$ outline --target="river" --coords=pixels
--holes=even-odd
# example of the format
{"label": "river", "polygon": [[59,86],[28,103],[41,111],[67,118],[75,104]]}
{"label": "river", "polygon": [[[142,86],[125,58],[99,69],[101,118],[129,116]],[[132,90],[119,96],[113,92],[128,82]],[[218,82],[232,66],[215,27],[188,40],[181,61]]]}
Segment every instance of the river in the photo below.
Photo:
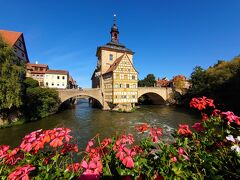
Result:
{"label": "river", "polygon": [[128,133],[132,133],[138,138],[138,134],[134,130],[134,126],[140,123],[147,123],[152,126],[157,126],[163,128],[165,135],[164,137],[167,141],[171,136],[168,135],[175,129],[173,128],[178,128],[178,124],[186,123],[191,125],[198,121],[199,117],[191,113],[186,109],[162,105],[150,105],[142,106],[133,113],[123,113],[103,111],[99,109],[95,109],[90,106],[86,100],[80,100],[75,106],[74,108],[65,110],[56,114],[50,116],[38,121],[32,122],[17,126],[9,127],[11,128],[0,129],[0,144],[7,144],[13,147],[18,146],[25,135],[33,131],[40,129],[51,129],[55,127],[66,127],[70,128],[77,144],[82,148],[86,146],[88,140],[95,136],[98,133],[100,133],[101,137],[106,137],[113,136],[117,134]]}

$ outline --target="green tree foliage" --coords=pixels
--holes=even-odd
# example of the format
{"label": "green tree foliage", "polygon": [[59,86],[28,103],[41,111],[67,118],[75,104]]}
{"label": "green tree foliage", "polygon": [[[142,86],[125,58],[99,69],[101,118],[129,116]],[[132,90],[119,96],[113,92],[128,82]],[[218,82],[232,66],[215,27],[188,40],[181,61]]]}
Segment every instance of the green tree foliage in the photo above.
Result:
{"label": "green tree foliage", "polygon": [[191,75],[190,81],[192,86],[189,90],[187,95],[185,96],[188,100],[192,97],[201,96],[203,95],[214,98],[218,102],[223,102],[222,108],[232,110],[240,114],[240,109],[239,105],[240,97],[240,57],[238,56],[233,59],[234,60],[228,61],[224,61],[222,60],[205,70],[198,66],[196,67]]}
{"label": "green tree foliage", "polygon": [[28,77],[24,80],[24,84],[26,88],[34,88],[39,86],[39,85],[38,81],[33,79],[33,78]]}
{"label": "green tree foliage", "polygon": [[18,60],[11,47],[10,47],[5,43],[1,37],[0,38],[0,110],[3,111],[8,111],[13,108],[17,108],[21,106],[22,104],[22,99],[21,99],[23,91],[22,82],[24,78],[25,73],[24,69],[24,65]]}
{"label": "green tree foliage", "polygon": [[25,108],[26,114],[30,120],[34,120],[42,118],[54,113],[57,111],[60,104],[60,102],[57,91],[52,89],[47,88],[35,87],[34,88],[30,87],[26,89],[26,101]]}
{"label": "green tree foliage", "polygon": [[138,82],[138,86],[141,87],[146,87],[144,86],[148,87],[152,87],[155,86],[156,80],[154,75],[152,74],[148,74],[143,80],[139,80]]}

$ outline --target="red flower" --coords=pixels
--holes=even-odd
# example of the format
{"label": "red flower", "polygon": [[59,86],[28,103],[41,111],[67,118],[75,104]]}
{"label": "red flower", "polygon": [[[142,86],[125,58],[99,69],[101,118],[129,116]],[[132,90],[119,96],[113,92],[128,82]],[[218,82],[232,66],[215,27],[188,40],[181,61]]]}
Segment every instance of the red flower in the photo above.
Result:
{"label": "red flower", "polygon": [[197,131],[203,131],[204,129],[202,125],[202,123],[198,122],[196,123],[191,127],[193,128]]}
{"label": "red flower", "polygon": [[212,111],[212,116],[219,117],[221,112],[220,110],[216,109],[214,109],[213,113]]}
{"label": "red flower", "polygon": [[16,148],[14,149],[6,155],[5,160],[6,158],[5,164],[15,165],[18,161],[23,159],[24,158],[24,154],[20,151],[20,148]]}
{"label": "red flower", "polygon": [[67,170],[69,170],[71,172],[78,173],[79,172],[81,168],[81,164],[79,163],[74,163],[72,164],[71,164],[67,166]]}
{"label": "red flower", "polygon": [[152,141],[155,142],[157,142],[162,135],[163,135],[163,131],[162,128],[152,127],[154,128],[150,128],[150,136],[152,137]]}
{"label": "red flower", "polygon": [[143,134],[143,132],[148,130],[148,124],[147,123],[143,123],[143,124],[136,125],[135,127],[135,131],[140,132],[142,132]]}
{"label": "red flower", "polygon": [[15,171],[12,172],[8,177],[9,180],[27,180],[31,179],[29,177],[29,173],[35,169],[36,168],[30,165],[24,165],[26,166],[21,166],[16,168]]}
{"label": "red flower", "polygon": [[123,159],[122,163],[128,168],[133,168],[134,167],[134,163],[132,157],[131,156],[127,156]]}
{"label": "red flower", "polygon": [[201,113],[202,115],[202,121],[205,121],[209,119],[208,115],[205,113]]}
{"label": "red flower", "polygon": [[226,119],[228,122],[227,121],[228,125],[230,125],[231,122],[234,122],[238,125],[240,125],[239,117],[234,114],[233,112],[229,111],[225,112],[223,112],[221,113],[222,117]]}
{"label": "red flower", "polygon": [[78,152],[78,148],[76,144],[74,144],[64,143],[62,150],[62,154],[65,154],[72,151],[77,152]]}
{"label": "red flower", "polygon": [[54,139],[50,142],[50,146],[55,147],[53,148],[63,145],[63,137],[58,137]]}
{"label": "red flower", "polygon": [[192,135],[192,134],[191,130],[190,130],[188,125],[184,124],[185,125],[179,124],[179,127],[178,134],[183,135]]}
{"label": "red flower", "polygon": [[205,107],[211,107],[215,108],[214,101],[213,99],[209,99],[204,96],[201,98],[192,98],[192,100],[190,102],[190,107],[196,108],[197,109],[201,111],[202,110],[207,108]]}

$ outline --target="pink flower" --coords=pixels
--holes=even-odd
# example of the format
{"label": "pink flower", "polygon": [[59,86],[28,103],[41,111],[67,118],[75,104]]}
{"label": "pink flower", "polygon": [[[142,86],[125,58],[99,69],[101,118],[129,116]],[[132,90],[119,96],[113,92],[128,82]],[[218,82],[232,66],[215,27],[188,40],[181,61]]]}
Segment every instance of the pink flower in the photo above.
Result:
{"label": "pink flower", "polygon": [[163,131],[162,128],[152,127],[154,128],[150,128],[150,136],[152,137],[152,141],[155,142],[157,142],[162,135],[163,135]]}
{"label": "pink flower", "polygon": [[202,113],[202,121],[205,121],[209,119],[208,115],[206,113]]}
{"label": "pink flower", "polygon": [[185,151],[184,148],[180,147],[179,146],[178,151],[179,156],[182,156],[185,160],[189,160],[189,157],[187,156]]}
{"label": "pink flower", "polygon": [[228,122],[227,121],[228,125],[230,125],[231,122],[234,122],[238,125],[240,125],[239,117],[234,114],[233,112],[229,111],[225,112],[223,112],[221,113],[222,117],[226,119]]}
{"label": "pink flower", "polygon": [[212,116],[217,117],[219,117],[221,112],[220,110],[216,109],[214,109],[213,113],[212,111]]}
{"label": "pink flower", "polygon": [[24,165],[26,166],[21,166],[16,168],[15,171],[12,172],[8,177],[9,180],[27,180],[31,179],[29,177],[29,173],[34,170],[35,170],[35,167],[34,167],[30,165]]}
{"label": "pink flower", "polygon": [[101,163],[99,158],[92,158],[94,159],[90,160],[89,165],[86,161],[82,161],[81,165],[84,169],[85,167],[85,173],[84,171],[83,175],[99,175],[102,171],[102,163]]}
{"label": "pink flower", "polygon": [[198,122],[196,123],[191,127],[193,128],[197,131],[203,131],[204,129],[202,123]]}
{"label": "pink flower", "polygon": [[94,143],[93,144],[93,140],[90,140],[88,143],[87,147],[86,148],[86,152],[89,152],[90,151],[90,147],[92,147]]}
{"label": "pink flower", "polygon": [[122,163],[128,168],[133,168],[134,167],[134,163],[132,157],[131,156],[127,156],[123,159]]}
{"label": "pink flower", "polygon": [[4,158],[7,154],[8,149],[9,151],[10,146],[6,145],[0,145],[0,158]]}
{"label": "pink flower", "polygon": [[177,159],[174,155],[174,157],[172,157],[170,161],[175,163],[176,161],[177,163]]}

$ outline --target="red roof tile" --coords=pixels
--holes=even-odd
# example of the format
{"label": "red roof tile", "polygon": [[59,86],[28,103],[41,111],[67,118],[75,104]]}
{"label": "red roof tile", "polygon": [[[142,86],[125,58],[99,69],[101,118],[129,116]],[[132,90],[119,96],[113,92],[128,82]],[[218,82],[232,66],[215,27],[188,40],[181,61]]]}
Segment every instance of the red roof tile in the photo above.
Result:
{"label": "red roof tile", "polygon": [[46,64],[35,64],[27,63],[27,65],[26,63],[27,67],[48,67],[48,65]]}
{"label": "red roof tile", "polygon": [[0,30],[0,34],[2,37],[4,41],[5,39],[6,43],[7,43],[11,46],[13,46],[18,39],[22,34],[21,32],[10,31],[4,30]]}
{"label": "red roof tile", "polygon": [[57,74],[68,75],[69,74],[68,71],[62,70],[48,70],[44,73],[47,74]]}

